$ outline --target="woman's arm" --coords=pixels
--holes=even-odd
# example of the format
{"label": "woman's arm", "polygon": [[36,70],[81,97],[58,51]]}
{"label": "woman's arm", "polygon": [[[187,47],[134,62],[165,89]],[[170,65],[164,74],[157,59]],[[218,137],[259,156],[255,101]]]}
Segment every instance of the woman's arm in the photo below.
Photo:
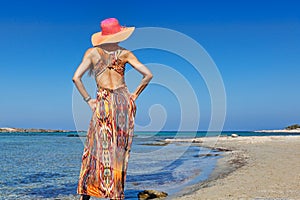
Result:
{"label": "woman's arm", "polygon": [[143,75],[143,78],[140,84],[132,95],[133,100],[137,100],[136,99],[145,88],[153,77],[153,76],[150,70],[144,65],[140,62],[139,61],[132,52],[129,52],[127,56],[127,62],[133,66],[133,68],[134,68]]}
{"label": "woman's arm", "polygon": [[[91,52],[92,48],[91,48],[86,51],[81,63],[80,64],[75,72],[73,77],[72,80],[77,88],[79,92],[82,96],[85,100],[86,99],[90,96],[86,90],[81,80],[81,79],[84,74],[90,67],[92,63]],[[88,103],[90,106],[92,110],[94,106],[94,100],[89,100]]]}

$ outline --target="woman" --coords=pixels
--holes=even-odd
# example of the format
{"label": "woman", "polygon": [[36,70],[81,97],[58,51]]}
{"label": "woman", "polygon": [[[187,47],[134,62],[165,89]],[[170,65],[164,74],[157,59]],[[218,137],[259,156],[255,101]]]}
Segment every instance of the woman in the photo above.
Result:
{"label": "woman", "polygon": [[[135,27],[121,27],[117,19],[113,18],[102,20],[101,25],[102,32],[95,33],[92,37],[92,43],[94,47],[87,50],[81,63],[76,71],[72,80],[85,101],[87,102],[93,112],[89,127],[83,151],[81,168],[77,190],[77,194],[81,194],[80,200],[84,200],[88,199],[92,196],[103,198],[118,199],[124,199],[124,186],[126,178],[126,173],[133,134],[135,111],[136,111],[135,100],[145,88],[152,78],[152,74],[149,69],[139,62],[133,53],[119,46],[118,42],[125,40],[133,33]],[[129,94],[124,78],[125,64],[128,63],[135,69],[143,75],[143,79],[133,94]],[[97,92],[96,99],[92,99],[86,90],[80,78],[89,70],[89,75],[94,75],[97,86]]]}

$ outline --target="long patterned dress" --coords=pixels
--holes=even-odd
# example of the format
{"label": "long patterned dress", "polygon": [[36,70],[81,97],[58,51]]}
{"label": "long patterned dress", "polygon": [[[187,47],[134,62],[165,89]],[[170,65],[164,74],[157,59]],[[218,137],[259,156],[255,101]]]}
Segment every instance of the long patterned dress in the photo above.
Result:
{"label": "long patterned dress", "polygon": [[[77,194],[83,194],[101,198],[120,199],[124,199],[124,186],[126,178],[126,174],[132,141],[134,125],[134,120],[136,108],[135,102],[130,98],[130,94],[126,86],[113,90],[105,88],[98,88],[97,95],[97,102],[96,109],[92,116],[89,126],[83,152],[81,168],[77,190]],[[107,66],[100,66],[100,68],[113,67],[111,62],[107,62]]]}

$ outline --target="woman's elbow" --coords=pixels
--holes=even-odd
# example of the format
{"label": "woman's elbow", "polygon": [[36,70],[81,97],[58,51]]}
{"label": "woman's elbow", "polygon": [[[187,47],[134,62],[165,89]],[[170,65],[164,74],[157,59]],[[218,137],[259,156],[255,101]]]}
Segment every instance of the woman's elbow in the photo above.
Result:
{"label": "woman's elbow", "polygon": [[153,78],[153,74],[151,73],[147,75],[149,76],[148,77],[149,81]]}
{"label": "woman's elbow", "polygon": [[73,75],[72,81],[75,83],[79,81],[80,81],[80,77],[74,76]]}

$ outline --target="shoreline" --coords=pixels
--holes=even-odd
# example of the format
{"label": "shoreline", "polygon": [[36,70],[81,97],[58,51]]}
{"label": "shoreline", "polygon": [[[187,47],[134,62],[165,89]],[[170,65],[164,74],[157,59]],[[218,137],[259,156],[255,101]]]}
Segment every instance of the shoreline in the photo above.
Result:
{"label": "shoreline", "polygon": [[[216,149],[231,150],[225,152],[223,157],[219,159],[216,167],[211,175],[206,181],[187,187],[177,194],[172,199],[180,200],[195,199],[237,199],[274,198],[300,199],[300,154],[299,150],[300,142],[300,136],[244,136],[239,138],[225,137],[221,137],[217,138],[217,143],[213,146],[206,145],[212,138],[194,138],[189,141],[194,143],[196,139],[197,145]],[[173,142],[169,140],[168,142]]]}
{"label": "shoreline", "polygon": [[241,167],[243,167],[247,163],[246,159],[247,159],[241,152],[233,150],[227,150],[230,152],[225,152],[225,153],[217,162],[217,164],[213,171],[210,175],[206,180],[196,184],[188,186],[181,191],[172,196],[170,196],[170,199],[190,199],[198,197],[202,199],[201,196],[197,196],[197,192],[204,188],[205,188],[209,187],[213,185],[216,180],[217,182],[219,178],[220,179],[224,178],[229,175],[236,170],[237,170]]}

